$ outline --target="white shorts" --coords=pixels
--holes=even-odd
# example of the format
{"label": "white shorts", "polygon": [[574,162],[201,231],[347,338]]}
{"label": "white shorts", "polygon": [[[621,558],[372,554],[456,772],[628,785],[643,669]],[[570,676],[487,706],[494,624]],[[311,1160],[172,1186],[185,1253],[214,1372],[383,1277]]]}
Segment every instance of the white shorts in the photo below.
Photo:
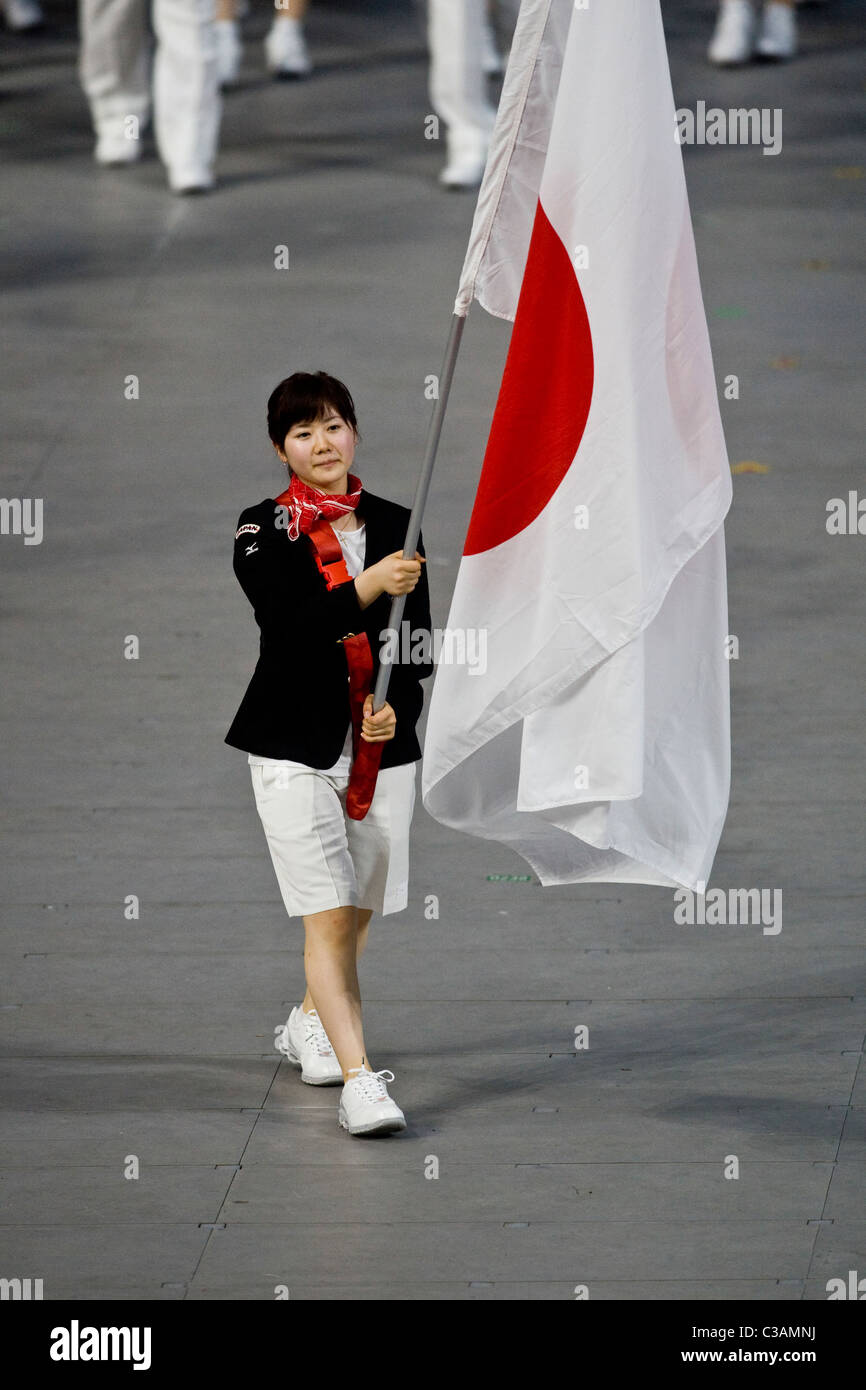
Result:
{"label": "white shorts", "polygon": [[346,803],[349,775],[288,764],[249,764],[257,806],[288,915],[302,916],[341,906],[357,906],[384,915],[402,910],[408,903],[409,830],[415,801],[415,762],[380,770],[372,803],[365,817],[360,821],[347,817]]}

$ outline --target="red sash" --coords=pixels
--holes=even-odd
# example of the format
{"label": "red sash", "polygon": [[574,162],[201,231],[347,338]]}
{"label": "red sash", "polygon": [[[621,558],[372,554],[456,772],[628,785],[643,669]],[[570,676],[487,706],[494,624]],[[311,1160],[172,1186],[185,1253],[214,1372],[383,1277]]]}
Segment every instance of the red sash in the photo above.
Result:
{"label": "red sash", "polygon": [[[349,674],[349,694],[353,736],[353,760],[347,794],[347,811],[350,818],[360,820],[364,818],[373,799],[384,743],[370,743],[361,738],[364,702],[372,686],[373,661],[368,635],[363,631],[359,633],[347,633],[340,640],[344,646]],[[312,525],[307,534],[313,546],[314,557],[329,591],[340,584],[352,582],[340,543],[328,521],[320,518]]]}

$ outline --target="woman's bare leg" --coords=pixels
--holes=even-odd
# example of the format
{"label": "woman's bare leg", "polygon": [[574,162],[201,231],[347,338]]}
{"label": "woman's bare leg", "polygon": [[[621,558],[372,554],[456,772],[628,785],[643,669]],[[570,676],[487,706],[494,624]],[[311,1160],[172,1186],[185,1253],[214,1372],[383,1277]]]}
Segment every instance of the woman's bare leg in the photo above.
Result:
{"label": "woman's bare leg", "polygon": [[304,957],[307,988],[302,1007],[306,1013],[315,1008],[335,1051],[346,1081],[350,1070],[371,1065],[365,1051],[362,1022],[360,991],[357,973],[357,961],[365,946],[371,911],[345,906],[305,916],[305,950]]}
{"label": "woman's bare leg", "polygon": [[[367,945],[369,923],[373,913],[372,909],[356,909],[358,926],[357,937],[356,960],[360,959]],[[316,1007],[308,984],[301,1008],[304,1012],[309,1013]]]}
{"label": "woman's bare leg", "polygon": [[357,909],[358,916],[357,957],[359,960],[367,944],[369,923],[372,916],[372,909]]}
{"label": "woman's bare leg", "polygon": [[301,20],[305,17],[309,6],[309,0],[274,0],[275,6],[275,18],[289,18]]}

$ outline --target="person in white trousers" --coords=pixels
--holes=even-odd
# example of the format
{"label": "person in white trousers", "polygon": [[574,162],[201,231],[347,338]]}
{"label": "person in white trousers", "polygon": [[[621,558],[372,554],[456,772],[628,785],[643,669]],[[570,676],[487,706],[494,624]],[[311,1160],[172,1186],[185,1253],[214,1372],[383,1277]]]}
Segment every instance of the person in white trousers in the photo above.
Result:
{"label": "person in white trousers", "polygon": [[441,183],[448,188],[471,188],[477,186],[483,174],[495,113],[486,93],[486,76],[502,71],[502,60],[497,50],[489,18],[487,0],[428,0],[428,43],[430,55],[429,93],[434,112],[446,126],[447,162],[439,177]]}
{"label": "person in white trousers", "polygon": [[[156,148],[167,172],[169,187],[176,193],[203,192],[213,187],[222,100],[219,87],[215,30],[215,0],[79,0],[81,42],[79,74],[90,108],[97,139],[94,155],[98,163],[106,165],[130,164],[141,156],[141,136],[152,109]],[[156,42],[151,74],[151,62],[148,11],[151,15]]]}

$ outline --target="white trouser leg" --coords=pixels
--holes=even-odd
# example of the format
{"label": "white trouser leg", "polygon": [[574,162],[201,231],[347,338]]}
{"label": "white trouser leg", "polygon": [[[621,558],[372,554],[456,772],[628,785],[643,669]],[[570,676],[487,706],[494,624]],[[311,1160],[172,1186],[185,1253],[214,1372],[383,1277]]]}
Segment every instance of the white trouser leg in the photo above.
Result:
{"label": "white trouser leg", "polygon": [[216,157],[222,104],[219,85],[214,0],[153,0],[153,21],[157,42],[154,69],[154,130],[159,154],[168,171],[172,187],[179,187],[211,178]]}
{"label": "white trouser leg", "polygon": [[482,68],[483,22],[486,0],[429,0],[428,19],[428,41],[430,52],[430,98],[434,110],[448,128],[449,151],[458,147],[473,149],[485,148],[493,125],[495,113],[486,96],[486,81]]}
{"label": "white trouser leg", "polygon": [[124,121],[134,115],[143,129],[150,112],[149,50],[150,40],[146,19],[146,0],[79,0],[79,21],[81,41],[78,68],[80,81],[89,103],[96,134],[119,141],[124,138]]}

